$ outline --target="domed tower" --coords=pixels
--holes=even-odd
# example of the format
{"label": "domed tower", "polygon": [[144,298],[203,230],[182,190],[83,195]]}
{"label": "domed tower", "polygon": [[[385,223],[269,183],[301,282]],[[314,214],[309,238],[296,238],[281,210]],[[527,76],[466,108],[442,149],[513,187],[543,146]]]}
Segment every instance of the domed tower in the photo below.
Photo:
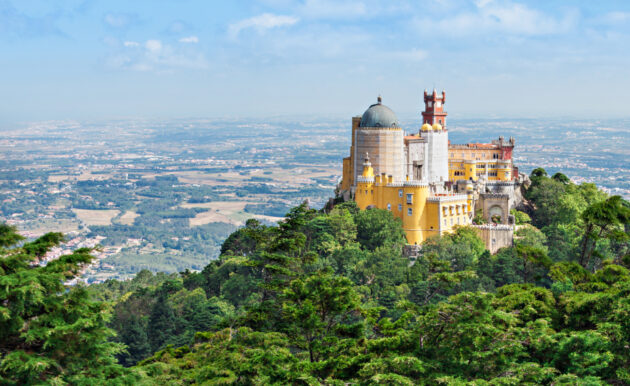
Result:
{"label": "domed tower", "polygon": [[392,176],[394,181],[402,181],[404,177],[404,167],[403,132],[393,111],[388,107],[382,104],[382,100],[379,95],[376,104],[371,105],[363,114],[355,130],[353,138],[354,158],[354,182],[362,171],[360,162],[361,156],[367,153],[370,155],[371,164],[375,175],[387,174]]}

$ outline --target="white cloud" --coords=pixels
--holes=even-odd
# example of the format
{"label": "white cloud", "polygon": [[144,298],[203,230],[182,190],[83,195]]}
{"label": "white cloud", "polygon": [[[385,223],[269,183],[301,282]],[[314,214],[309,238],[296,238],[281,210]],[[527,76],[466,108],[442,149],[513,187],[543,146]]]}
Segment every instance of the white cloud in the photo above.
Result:
{"label": "white cloud", "polygon": [[196,36],[190,36],[188,37],[184,37],[179,39],[179,42],[184,43],[198,43],[199,41],[198,37]]}
{"label": "white cloud", "polygon": [[428,55],[426,51],[418,49],[414,49],[407,51],[394,52],[389,56],[397,59],[407,61],[416,62],[424,60]]}
{"label": "white cloud", "polygon": [[116,13],[107,13],[104,18],[105,23],[111,27],[116,28],[124,28],[137,21],[138,17],[132,14]]}
{"label": "white cloud", "polygon": [[237,37],[239,33],[243,30],[251,28],[256,29],[259,33],[269,29],[286,26],[290,26],[296,24],[299,20],[299,18],[292,16],[280,15],[276,15],[269,13],[265,13],[254,17],[242,20],[229,26],[229,35],[233,37]]}
{"label": "white cloud", "polygon": [[162,49],[162,44],[160,40],[147,40],[145,44],[145,47],[147,51],[154,54],[159,53]]}
{"label": "white cloud", "polygon": [[361,1],[324,0],[306,0],[299,11],[302,14],[307,17],[316,18],[327,18],[331,19],[342,18],[350,18],[360,16],[365,16],[367,13],[367,7],[365,3]]}
{"label": "white cloud", "polygon": [[417,20],[417,24],[420,29],[426,31],[437,31],[447,34],[461,36],[484,33],[502,33],[527,36],[545,35],[566,32],[575,25],[575,14],[568,13],[561,19],[557,19],[537,10],[530,8],[525,5],[507,1],[479,0],[475,3],[476,11],[464,12],[439,20],[424,18]]}
{"label": "white cloud", "polygon": [[630,21],[630,12],[615,11],[611,12],[610,12],[605,15],[604,20],[614,23],[621,23],[625,22]]}
{"label": "white cloud", "polygon": [[479,7],[483,7],[487,5],[493,1],[494,0],[476,0],[475,3],[476,6]]}
{"label": "white cloud", "polygon": [[208,66],[208,62],[202,52],[199,51],[188,45],[184,46],[180,45],[172,46],[156,39],[149,39],[142,44],[132,41],[127,41],[122,44],[127,48],[124,52],[117,53],[109,57],[106,64],[111,68],[118,69],[127,69],[136,71],[169,72],[178,69],[206,69]]}
{"label": "white cloud", "polygon": [[167,31],[172,34],[181,34],[191,30],[192,28],[189,24],[184,21],[180,20],[175,20],[167,29]]}

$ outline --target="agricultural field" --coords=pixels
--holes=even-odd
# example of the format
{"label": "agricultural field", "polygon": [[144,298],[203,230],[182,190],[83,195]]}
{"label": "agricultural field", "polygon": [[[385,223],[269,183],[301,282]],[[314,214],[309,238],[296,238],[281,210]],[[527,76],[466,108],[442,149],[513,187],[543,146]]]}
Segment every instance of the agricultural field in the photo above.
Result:
{"label": "agricultural field", "polygon": [[134,222],[135,218],[141,216],[137,213],[133,211],[127,211],[125,212],[119,218],[118,216],[117,222],[124,225],[132,225]]}
{"label": "agricultural field", "polygon": [[77,209],[71,209],[76,215],[78,219],[87,225],[111,225],[113,218],[117,216],[120,212],[119,210],[99,210]]}

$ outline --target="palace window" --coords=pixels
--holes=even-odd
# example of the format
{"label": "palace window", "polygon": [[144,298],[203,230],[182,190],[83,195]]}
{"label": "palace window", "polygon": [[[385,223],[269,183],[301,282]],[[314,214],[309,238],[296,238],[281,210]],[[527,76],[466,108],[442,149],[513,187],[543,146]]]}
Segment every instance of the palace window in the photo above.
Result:
{"label": "palace window", "polygon": [[398,211],[402,211],[402,204],[398,204]]}
{"label": "palace window", "polygon": [[407,204],[412,204],[413,202],[413,194],[407,194]]}
{"label": "palace window", "polygon": [[399,189],[398,193],[399,197],[403,197],[403,190],[401,189]]}
{"label": "palace window", "polygon": [[412,208],[408,208],[408,209],[407,213],[408,211],[408,216],[411,216],[413,213]]}
{"label": "palace window", "polygon": [[391,211],[391,205],[389,202],[387,205],[387,210],[390,211]]}

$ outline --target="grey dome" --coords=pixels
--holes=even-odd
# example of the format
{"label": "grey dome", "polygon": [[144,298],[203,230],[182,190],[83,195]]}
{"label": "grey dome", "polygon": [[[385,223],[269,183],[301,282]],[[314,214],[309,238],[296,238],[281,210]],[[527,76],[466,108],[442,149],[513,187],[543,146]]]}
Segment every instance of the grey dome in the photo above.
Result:
{"label": "grey dome", "polygon": [[395,114],[390,108],[386,106],[381,104],[381,97],[378,98],[378,103],[371,105],[364,113],[361,118],[359,127],[383,127],[387,128],[392,127],[399,127],[397,118]]}

